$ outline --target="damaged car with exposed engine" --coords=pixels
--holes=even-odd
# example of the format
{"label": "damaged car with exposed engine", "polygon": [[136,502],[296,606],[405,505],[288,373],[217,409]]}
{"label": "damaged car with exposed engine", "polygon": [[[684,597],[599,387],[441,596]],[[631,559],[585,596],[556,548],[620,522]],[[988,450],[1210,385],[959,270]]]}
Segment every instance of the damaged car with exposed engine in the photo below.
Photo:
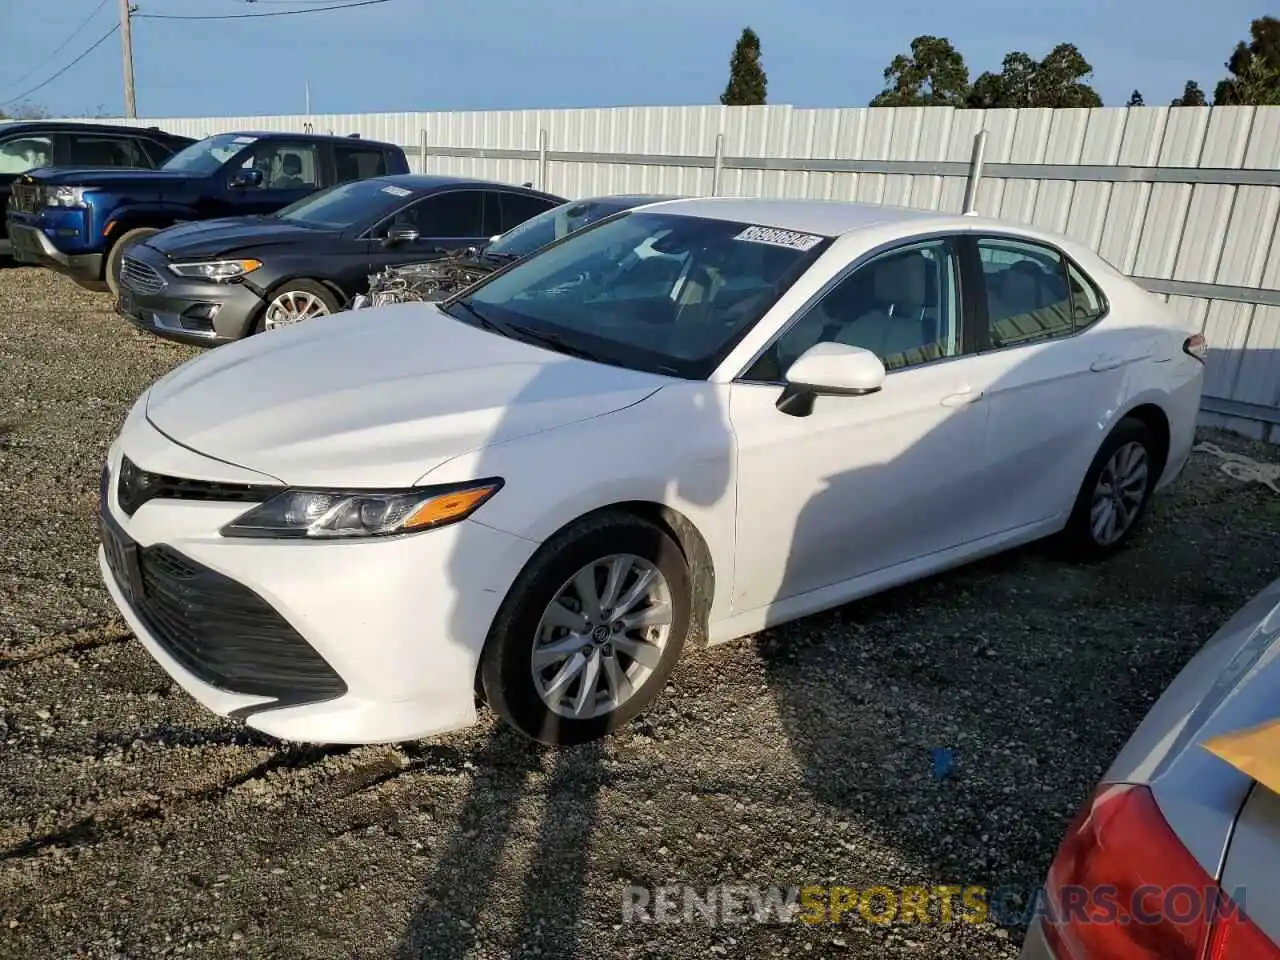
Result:
{"label": "damaged car with exposed engine", "polygon": [[680,198],[675,195],[619,195],[598,197],[568,202],[535,216],[502,234],[493,237],[483,246],[460,250],[431,261],[390,266],[369,278],[369,292],[355,297],[352,310],[403,302],[433,302],[443,300],[499,269],[604,218],[645,205]]}
{"label": "damaged car with exposed engine", "polygon": [[117,311],[141,327],[165,338],[210,347],[342,311],[365,289],[370,275],[388,266],[447,256],[453,251],[472,249],[496,232],[513,229],[526,220],[563,203],[563,198],[524,187],[451,176],[404,174],[351,181],[311,195],[272,215],[230,218],[184,224],[160,232],[133,245],[125,254]]}

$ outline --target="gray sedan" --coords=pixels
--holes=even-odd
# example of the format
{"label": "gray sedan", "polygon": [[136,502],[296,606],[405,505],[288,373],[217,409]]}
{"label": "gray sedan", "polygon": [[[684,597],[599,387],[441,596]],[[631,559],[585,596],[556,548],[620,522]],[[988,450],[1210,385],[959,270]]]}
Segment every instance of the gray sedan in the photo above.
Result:
{"label": "gray sedan", "polygon": [[1049,870],[1042,897],[1022,950],[1022,960],[1082,960],[1086,958],[1160,958],[1164,960],[1275,960],[1280,957],[1280,795],[1203,747],[1205,741],[1226,733],[1250,729],[1280,717],[1280,579],[1247,604],[1215,634],[1166,689],[1116,759],[1069,830]]}

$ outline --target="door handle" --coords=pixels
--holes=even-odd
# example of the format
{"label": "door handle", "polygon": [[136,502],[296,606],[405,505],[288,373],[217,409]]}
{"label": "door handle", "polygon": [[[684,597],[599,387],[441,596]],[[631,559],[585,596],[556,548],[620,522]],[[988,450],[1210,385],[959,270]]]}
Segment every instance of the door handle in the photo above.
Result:
{"label": "door handle", "polygon": [[959,407],[972,404],[981,401],[985,394],[981,391],[975,391],[970,388],[965,388],[959,392],[946,396],[941,401],[941,405],[949,407]]}
{"label": "door handle", "polygon": [[1115,369],[1121,366],[1126,362],[1124,358],[1112,356],[1100,356],[1093,361],[1090,365],[1090,370],[1094,372],[1103,372]]}

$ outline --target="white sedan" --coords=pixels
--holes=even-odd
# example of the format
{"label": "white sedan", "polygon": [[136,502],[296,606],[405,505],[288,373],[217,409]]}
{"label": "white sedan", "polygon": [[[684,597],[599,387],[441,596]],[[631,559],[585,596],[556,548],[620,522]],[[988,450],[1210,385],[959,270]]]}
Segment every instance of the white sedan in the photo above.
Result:
{"label": "white sedan", "polygon": [[571,743],[600,737],[637,714],[659,694],[686,641],[720,643],[1029,541],[1057,534],[1078,556],[1105,556],[1131,536],[1154,492],[1175,479],[1189,455],[1201,392],[1205,341],[1177,315],[1084,247],[1048,233],[979,218],[835,202],[720,198],[670,201],[623,213],[573,234],[440,304],[400,304],[336,316],[214,350],[162,377],[134,405],[103,469],[101,568],[112,597],[153,658],[204,706],[283,739],[336,743],[401,741],[471,725],[482,700],[515,729],[546,743]]}

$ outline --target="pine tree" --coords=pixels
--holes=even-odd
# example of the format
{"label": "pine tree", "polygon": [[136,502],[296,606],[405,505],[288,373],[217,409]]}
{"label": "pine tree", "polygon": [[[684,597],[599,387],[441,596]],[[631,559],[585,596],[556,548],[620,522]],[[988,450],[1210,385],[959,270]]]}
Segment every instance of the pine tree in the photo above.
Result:
{"label": "pine tree", "polygon": [[719,101],[724,105],[741,106],[764,105],[766,101],[767,77],[761,65],[761,50],[759,36],[749,27],[744,29],[736,45],[730,61],[730,79]]}
{"label": "pine tree", "polygon": [[1129,107],[1140,107],[1144,106],[1144,102],[1141,92],[1135,89],[1132,93],[1127,105]]}

